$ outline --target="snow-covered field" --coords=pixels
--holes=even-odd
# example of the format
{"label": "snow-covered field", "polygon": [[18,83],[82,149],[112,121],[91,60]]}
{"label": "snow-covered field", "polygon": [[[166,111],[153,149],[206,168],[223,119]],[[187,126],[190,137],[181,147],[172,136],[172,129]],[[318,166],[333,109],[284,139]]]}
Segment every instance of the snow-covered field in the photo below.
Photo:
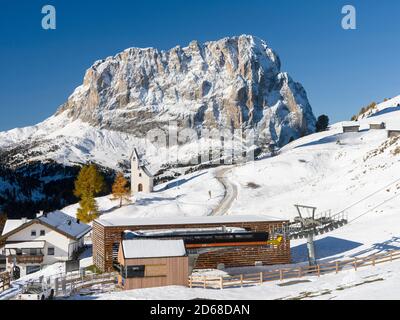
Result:
{"label": "snow-covered field", "polygon": [[[315,134],[297,140],[283,148],[278,156],[238,166],[227,172],[225,177],[236,186],[237,194],[228,213],[232,215],[265,215],[291,219],[297,214],[293,204],[304,204],[318,207],[318,212],[330,210],[334,213],[344,210],[348,213],[350,223],[339,229],[316,238],[317,257],[321,261],[359,257],[394,249],[400,249],[400,216],[398,210],[400,206],[400,139],[388,139],[386,130],[369,130],[369,124],[384,121],[389,128],[400,129],[400,110],[396,109],[398,97],[376,108],[380,111],[375,116],[359,121],[362,130],[358,133],[342,133],[342,123],[333,124],[329,131]],[[279,283],[267,283],[261,286],[235,289],[215,290],[191,289],[180,287],[154,288],[86,297],[104,299],[185,299],[198,298],[221,299],[272,299],[305,297],[319,299],[400,299],[400,262],[392,262],[373,268],[366,268],[359,271],[346,271],[341,273],[300,279],[308,281],[279,287]],[[144,217],[201,216],[212,214],[224,196],[224,189],[215,177],[221,169],[207,169],[156,187],[156,192],[149,195],[139,194],[134,203],[115,210],[116,203],[105,197],[97,199],[104,219]],[[292,255],[294,263],[304,263],[307,258],[305,240],[294,240],[292,244]],[[75,215],[76,205],[63,209],[67,214]]]}
{"label": "snow-covered field", "polygon": [[[110,195],[97,199],[101,214],[102,219],[138,218],[149,217],[190,216],[203,216],[211,214],[213,209],[217,206],[224,196],[224,191],[223,186],[219,183],[215,177],[217,169],[209,169],[181,177],[173,181],[156,186],[154,192],[150,194],[145,194],[141,193],[131,199],[132,204],[125,204],[122,208],[118,208],[118,201],[112,201]],[[63,209],[62,211],[70,215],[75,216],[79,204],[74,204]]]}
{"label": "snow-covered field", "polygon": [[399,299],[400,295],[400,274],[396,271],[400,269],[400,262],[394,262],[374,267],[365,268],[358,271],[350,270],[342,272],[338,274],[330,274],[319,277],[306,277],[296,280],[278,281],[265,283],[262,285],[240,288],[224,289],[193,289],[177,286],[172,286],[160,288],[152,288],[106,293],[94,296],[74,296],[70,299],[87,299],[91,300],[95,299],[106,300],[185,300],[189,299],[242,300],[269,300],[280,299],[284,300],[295,299],[313,299],[352,300],[356,299],[361,300]]}

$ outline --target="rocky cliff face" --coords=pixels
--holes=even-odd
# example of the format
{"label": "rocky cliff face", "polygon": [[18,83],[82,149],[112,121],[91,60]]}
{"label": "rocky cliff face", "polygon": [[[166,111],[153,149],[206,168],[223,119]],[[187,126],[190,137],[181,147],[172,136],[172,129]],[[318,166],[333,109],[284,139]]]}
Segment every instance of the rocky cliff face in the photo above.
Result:
{"label": "rocky cliff face", "polygon": [[151,48],[132,48],[114,56],[97,62],[86,72],[82,86],[78,87],[65,104],[59,109],[58,114],[65,112],[72,119],[80,119],[94,126],[133,134],[142,138],[148,130],[156,128],[164,129],[169,121],[177,121],[180,128],[215,128],[222,129],[255,128],[263,139],[258,143],[265,143],[272,139],[282,145],[293,139],[314,131],[315,120],[304,89],[299,83],[295,83],[287,74],[282,72],[279,58],[265,42],[255,37],[244,35],[201,44],[195,41],[183,48],[178,46],[168,51],[161,51]]}

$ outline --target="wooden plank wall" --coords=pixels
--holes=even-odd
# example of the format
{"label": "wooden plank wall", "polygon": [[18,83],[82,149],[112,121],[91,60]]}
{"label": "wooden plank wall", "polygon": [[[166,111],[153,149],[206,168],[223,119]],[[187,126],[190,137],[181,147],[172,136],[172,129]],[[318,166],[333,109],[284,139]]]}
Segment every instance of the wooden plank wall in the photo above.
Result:
{"label": "wooden plank wall", "polygon": [[188,257],[184,256],[184,257],[157,258],[135,259],[126,259],[124,262],[125,265],[145,265],[145,277],[141,278],[135,278],[125,279],[124,289],[128,290],[130,289],[155,287],[173,285],[188,286]]}

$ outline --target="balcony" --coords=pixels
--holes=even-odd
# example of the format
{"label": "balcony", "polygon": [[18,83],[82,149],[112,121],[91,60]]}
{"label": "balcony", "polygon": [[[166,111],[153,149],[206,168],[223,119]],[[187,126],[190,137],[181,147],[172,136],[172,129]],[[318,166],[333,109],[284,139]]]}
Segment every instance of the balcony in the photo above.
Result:
{"label": "balcony", "polygon": [[16,258],[16,263],[21,264],[39,264],[43,262],[43,255],[11,255],[13,256],[8,256],[8,261],[11,265],[13,263],[13,259]]}

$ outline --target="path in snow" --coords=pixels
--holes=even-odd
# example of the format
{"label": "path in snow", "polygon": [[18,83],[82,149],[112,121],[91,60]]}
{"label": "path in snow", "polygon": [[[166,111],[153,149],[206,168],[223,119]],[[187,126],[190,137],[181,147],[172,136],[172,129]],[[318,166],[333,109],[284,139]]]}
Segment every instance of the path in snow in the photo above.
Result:
{"label": "path in snow", "polygon": [[225,174],[234,168],[230,166],[228,167],[224,167],[217,170],[215,176],[218,181],[222,184],[225,190],[224,197],[221,201],[216,208],[213,209],[210,215],[217,216],[225,215],[230,208],[233,202],[237,197],[237,189],[236,185],[231,182]]}

